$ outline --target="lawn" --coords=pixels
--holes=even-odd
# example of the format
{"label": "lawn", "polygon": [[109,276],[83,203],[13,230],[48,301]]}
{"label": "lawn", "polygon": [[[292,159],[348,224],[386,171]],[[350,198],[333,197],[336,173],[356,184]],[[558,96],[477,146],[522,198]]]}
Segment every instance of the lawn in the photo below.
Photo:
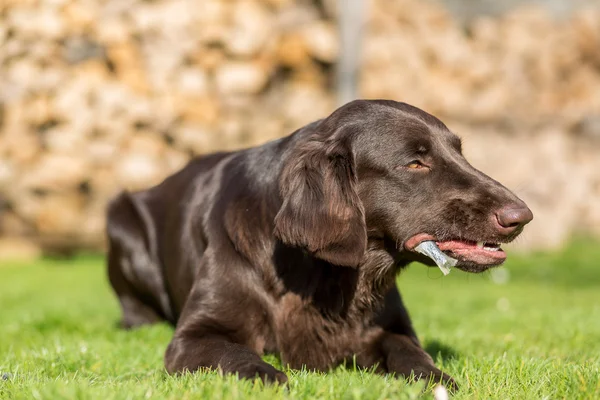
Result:
{"label": "lawn", "polygon": [[[264,387],[259,382],[239,381],[230,376],[221,377],[217,372],[171,377],[162,368],[163,353],[173,329],[163,324],[127,333],[116,328],[119,310],[105,277],[103,259],[98,256],[82,256],[69,260],[46,260],[30,265],[3,265],[0,269],[0,399],[55,399],[64,398],[125,399],[156,398],[187,399],[284,398],[305,399],[408,399],[420,397],[421,386],[351,368],[338,368],[326,375],[304,371],[287,371],[290,381],[287,387]],[[443,278],[440,271],[414,264],[397,281],[421,339],[442,370],[455,377],[461,387],[455,399],[557,399],[600,399],[600,245],[581,239],[559,253],[518,256],[509,253],[507,266],[492,273],[472,275],[456,271]],[[266,356],[267,360],[281,367],[274,356]]]}

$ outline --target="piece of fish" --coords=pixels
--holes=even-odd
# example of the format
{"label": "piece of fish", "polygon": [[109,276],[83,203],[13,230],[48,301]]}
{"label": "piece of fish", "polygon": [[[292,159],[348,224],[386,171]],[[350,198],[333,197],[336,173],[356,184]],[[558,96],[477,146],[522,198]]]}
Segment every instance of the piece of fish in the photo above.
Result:
{"label": "piece of fish", "polygon": [[450,257],[441,251],[438,247],[434,241],[423,241],[418,245],[414,248],[417,252],[422,254],[432,259],[437,265],[444,275],[448,275],[450,273],[450,269],[456,265],[458,261]]}

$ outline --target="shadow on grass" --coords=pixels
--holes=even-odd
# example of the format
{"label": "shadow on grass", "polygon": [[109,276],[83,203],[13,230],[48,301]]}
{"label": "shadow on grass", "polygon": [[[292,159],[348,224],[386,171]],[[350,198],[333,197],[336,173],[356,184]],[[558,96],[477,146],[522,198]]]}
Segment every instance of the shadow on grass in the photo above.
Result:
{"label": "shadow on grass", "polygon": [[451,347],[440,342],[436,340],[432,340],[427,343],[425,347],[426,352],[436,361],[440,359],[445,362],[451,360],[459,358],[459,353]]}

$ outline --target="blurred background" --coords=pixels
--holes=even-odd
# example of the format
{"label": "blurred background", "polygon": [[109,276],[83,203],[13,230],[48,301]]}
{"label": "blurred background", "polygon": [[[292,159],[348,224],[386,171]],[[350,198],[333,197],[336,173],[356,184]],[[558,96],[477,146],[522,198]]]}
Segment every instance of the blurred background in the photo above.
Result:
{"label": "blurred background", "polygon": [[104,248],[104,215],[107,201],[121,189],[135,190],[153,185],[184,165],[193,155],[256,145],[287,134],[309,122],[324,117],[344,101],[353,97],[394,99],[416,105],[440,118],[464,140],[465,153],[472,164],[508,186],[529,204],[536,217],[514,247],[524,250],[558,248],[576,234],[600,236],[600,5],[598,1],[388,0],[1,0],[0,5],[0,258],[32,259],[44,254],[68,254],[79,251],[98,251]]}

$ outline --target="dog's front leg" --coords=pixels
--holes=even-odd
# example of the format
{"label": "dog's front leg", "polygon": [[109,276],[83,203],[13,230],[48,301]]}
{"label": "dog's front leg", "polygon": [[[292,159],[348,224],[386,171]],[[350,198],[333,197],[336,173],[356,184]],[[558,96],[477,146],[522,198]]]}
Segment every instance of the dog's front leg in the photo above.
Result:
{"label": "dog's front leg", "polygon": [[240,378],[252,379],[257,377],[266,382],[276,382],[283,383],[287,381],[286,375],[262,360],[259,355],[246,346],[230,341],[227,337],[216,335],[206,335],[195,337],[188,335],[180,335],[176,334],[168,346],[165,356],[165,365],[168,373],[178,373],[188,371],[192,372],[202,368],[218,368],[225,373],[237,373]]}
{"label": "dog's front leg", "polygon": [[369,342],[362,353],[361,358],[366,361],[366,366],[378,364],[380,370],[406,377],[413,375],[418,379],[427,379],[444,383],[451,388],[456,389],[457,385],[451,377],[441,371],[435,366],[432,358],[422,347],[415,333],[408,313],[398,290],[395,286],[385,295],[384,304],[376,320],[377,325],[381,328],[380,333]]}
{"label": "dog's front leg", "polygon": [[[225,373],[237,374],[241,378],[253,379],[257,377],[266,382],[286,382],[287,378],[285,374],[262,360],[260,356],[264,343],[260,334],[261,330],[268,322],[264,306],[252,291],[244,290],[244,285],[235,282],[236,276],[232,268],[229,272],[222,266],[234,264],[222,264],[219,269],[208,264],[208,258],[203,258],[194,284],[182,310],[173,338],[165,353],[165,368],[170,373],[192,372],[204,368],[219,369]],[[227,280],[215,280],[210,271],[219,271],[219,277],[227,276]]]}

